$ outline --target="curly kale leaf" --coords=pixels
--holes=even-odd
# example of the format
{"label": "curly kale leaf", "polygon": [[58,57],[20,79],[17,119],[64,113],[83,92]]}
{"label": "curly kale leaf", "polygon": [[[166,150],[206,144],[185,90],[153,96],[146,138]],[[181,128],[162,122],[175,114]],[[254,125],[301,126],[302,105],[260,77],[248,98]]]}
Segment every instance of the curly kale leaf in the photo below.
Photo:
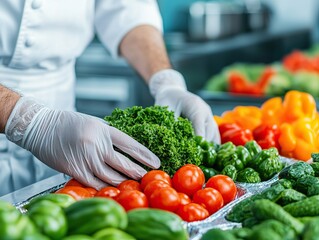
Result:
{"label": "curly kale leaf", "polygon": [[136,106],[122,110],[117,108],[113,111],[111,115],[104,118],[110,125],[126,133],[145,146],[160,158],[161,162],[161,169],[172,175],[182,166],[188,163],[198,165],[202,164],[201,153],[196,142],[193,128],[190,121],[181,117],[175,119],[173,112],[168,110],[167,107],[153,106],[145,108]]}

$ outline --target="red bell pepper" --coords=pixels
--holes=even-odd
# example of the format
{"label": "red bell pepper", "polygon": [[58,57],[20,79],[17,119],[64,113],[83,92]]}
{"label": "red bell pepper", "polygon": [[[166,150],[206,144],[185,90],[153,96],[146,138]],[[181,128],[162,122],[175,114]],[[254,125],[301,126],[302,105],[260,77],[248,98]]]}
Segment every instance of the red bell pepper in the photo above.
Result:
{"label": "red bell pepper", "polygon": [[255,84],[245,78],[246,77],[237,72],[231,72],[229,75],[228,79],[229,87],[229,91],[230,93],[241,94],[247,94],[257,96],[263,96],[268,85],[271,79],[275,72],[272,68],[268,67],[264,71]]}
{"label": "red bell pepper", "polygon": [[224,123],[219,126],[219,129],[221,137],[221,142],[224,143],[229,142],[227,141],[233,142],[236,146],[241,145],[245,145],[246,142],[253,140],[253,136],[251,131],[249,129],[245,129],[241,128],[238,124],[234,123]]}
{"label": "red bell pepper", "polygon": [[277,125],[275,124],[271,125],[265,124],[261,124],[253,130],[253,136],[256,141],[261,147],[263,149],[267,149],[271,147],[276,147],[278,150],[280,147],[278,140],[280,135],[280,131]]}

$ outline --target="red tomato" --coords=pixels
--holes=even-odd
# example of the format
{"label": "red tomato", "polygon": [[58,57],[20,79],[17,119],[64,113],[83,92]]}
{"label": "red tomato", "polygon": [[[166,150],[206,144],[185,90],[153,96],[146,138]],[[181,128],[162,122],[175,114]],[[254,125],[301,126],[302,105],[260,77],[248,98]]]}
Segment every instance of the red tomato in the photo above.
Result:
{"label": "red tomato", "polygon": [[206,219],[209,215],[209,212],[202,206],[196,203],[188,203],[190,204],[182,205],[178,208],[178,209],[176,213],[178,215],[185,221],[189,222],[198,221]]}
{"label": "red tomato", "polygon": [[66,186],[72,186],[87,187],[85,186],[81,183],[75,179],[73,178],[72,178],[68,181],[67,181],[65,185],[64,184],[64,188]]}
{"label": "red tomato", "polygon": [[55,193],[60,193],[67,194],[71,196],[76,200],[80,200],[85,198],[89,198],[92,197],[91,193],[86,189],[82,187],[76,186],[66,186],[56,191]]}
{"label": "red tomato", "polygon": [[145,190],[144,188],[144,193],[148,199],[149,199],[153,192],[157,189],[167,187],[171,187],[168,183],[161,180],[155,180],[146,185]]}
{"label": "red tomato", "polygon": [[203,206],[207,209],[210,214],[212,214],[219,210],[219,209],[223,207],[224,204],[222,195],[215,189],[211,188],[207,188],[199,190],[195,193],[193,198],[193,202],[197,203]]}
{"label": "red tomato", "polygon": [[160,170],[151,170],[145,174],[141,180],[141,188],[143,192],[147,184],[154,180],[161,180],[168,183],[171,187],[171,179],[169,175],[165,172]]}
{"label": "red tomato", "polygon": [[225,175],[215,175],[208,180],[205,186],[205,187],[209,188],[213,188],[220,192],[221,196],[222,195],[224,202],[225,205],[235,199],[237,192],[237,188],[233,180],[229,177]]}
{"label": "red tomato", "polygon": [[183,193],[181,193],[179,192],[178,194],[180,198],[180,205],[185,205],[191,203],[191,200],[188,195],[187,195]]}
{"label": "red tomato", "polygon": [[85,187],[86,190],[90,192],[92,196],[96,196],[95,195],[98,191],[94,188],[90,187]]}
{"label": "red tomato", "polygon": [[132,209],[139,208],[147,208],[148,206],[148,201],[144,193],[141,192],[137,190],[126,190],[128,191],[123,191],[117,196],[115,200],[124,207],[125,210],[128,211]]}
{"label": "red tomato", "polygon": [[126,190],[136,190],[141,191],[140,184],[140,183],[134,180],[126,180],[122,182],[116,187],[121,191]]}
{"label": "red tomato", "polygon": [[186,194],[191,197],[196,191],[200,190],[205,182],[205,178],[204,174],[201,169],[197,166],[192,164],[187,164],[177,170],[173,177],[172,181],[173,183],[173,187],[179,192],[185,193]]}
{"label": "red tomato", "polygon": [[160,188],[154,191],[154,192],[150,197],[150,205],[152,208],[156,208],[173,212],[176,211],[180,204],[180,199],[178,194],[175,189],[174,189],[170,187],[168,188]]}
{"label": "red tomato", "polygon": [[120,190],[118,188],[109,186],[107,187],[105,187],[98,191],[95,195],[97,197],[111,198],[114,199],[120,194]]}

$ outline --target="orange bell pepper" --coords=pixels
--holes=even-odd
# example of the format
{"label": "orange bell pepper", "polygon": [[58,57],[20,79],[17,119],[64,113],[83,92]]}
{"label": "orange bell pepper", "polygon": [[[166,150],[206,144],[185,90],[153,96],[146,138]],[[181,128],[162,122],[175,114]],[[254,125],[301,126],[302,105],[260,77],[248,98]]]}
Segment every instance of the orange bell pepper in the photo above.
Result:
{"label": "orange bell pepper", "polygon": [[279,97],[275,97],[271,98],[262,104],[261,109],[262,116],[261,119],[264,124],[265,124],[274,125],[272,124],[280,125],[280,124],[282,121],[283,116],[283,112],[282,107],[283,109],[282,103],[282,99]]}
{"label": "orange bell pepper", "polygon": [[293,152],[293,158],[304,161],[307,161],[311,159],[311,153],[316,152],[316,148],[311,144],[300,138],[298,138],[296,144],[296,146]]}
{"label": "orange bell pepper", "polygon": [[288,153],[288,152],[292,152],[296,147],[297,141],[297,139],[294,133],[293,129],[291,125],[287,123],[283,123],[280,127],[280,135],[278,139],[278,141],[280,145],[282,151]]}
{"label": "orange bell pepper", "polygon": [[310,94],[293,90],[288,92],[287,92],[284,98],[283,105],[283,110],[286,122],[292,122],[300,118],[306,117],[313,118],[316,116],[316,103],[314,99]]}
{"label": "orange bell pepper", "polygon": [[252,130],[261,124],[261,116],[262,116],[260,108],[253,106],[238,106],[233,109],[234,118],[236,123],[240,125],[242,127],[246,129]]}

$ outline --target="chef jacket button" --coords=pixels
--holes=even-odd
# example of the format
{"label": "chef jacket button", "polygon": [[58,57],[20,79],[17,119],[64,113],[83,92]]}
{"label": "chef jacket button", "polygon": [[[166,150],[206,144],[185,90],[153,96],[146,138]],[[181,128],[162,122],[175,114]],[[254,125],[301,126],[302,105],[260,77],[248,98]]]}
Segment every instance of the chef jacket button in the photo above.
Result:
{"label": "chef jacket button", "polygon": [[27,37],[25,41],[25,45],[26,47],[30,47],[34,45],[34,40],[32,38],[28,37]]}
{"label": "chef jacket button", "polygon": [[32,5],[31,5],[33,9],[37,9],[41,7],[42,5],[42,0],[33,0]]}

